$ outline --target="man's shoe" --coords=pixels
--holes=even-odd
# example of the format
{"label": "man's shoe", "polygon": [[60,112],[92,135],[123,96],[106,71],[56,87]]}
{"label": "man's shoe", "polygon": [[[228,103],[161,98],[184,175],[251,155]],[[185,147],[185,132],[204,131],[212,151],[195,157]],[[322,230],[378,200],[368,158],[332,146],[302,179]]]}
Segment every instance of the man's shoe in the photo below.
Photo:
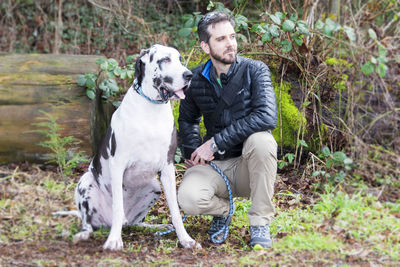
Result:
{"label": "man's shoe", "polygon": [[215,233],[222,229],[225,224],[227,217],[224,217],[214,216],[210,227],[208,231],[208,234],[211,236]]}
{"label": "man's shoe", "polygon": [[250,245],[252,248],[256,249],[261,246],[263,249],[270,248],[272,245],[272,241],[270,235],[269,226],[268,224],[266,225],[254,226],[250,226],[250,232],[251,236]]}

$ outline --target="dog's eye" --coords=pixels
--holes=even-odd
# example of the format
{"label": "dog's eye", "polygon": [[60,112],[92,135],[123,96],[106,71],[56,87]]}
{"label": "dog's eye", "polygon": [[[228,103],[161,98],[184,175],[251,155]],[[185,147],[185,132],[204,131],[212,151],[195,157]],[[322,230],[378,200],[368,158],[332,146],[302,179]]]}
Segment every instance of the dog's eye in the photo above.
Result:
{"label": "dog's eye", "polygon": [[164,63],[167,63],[171,62],[171,59],[168,57],[166,57],[162,59],[163,64]]}

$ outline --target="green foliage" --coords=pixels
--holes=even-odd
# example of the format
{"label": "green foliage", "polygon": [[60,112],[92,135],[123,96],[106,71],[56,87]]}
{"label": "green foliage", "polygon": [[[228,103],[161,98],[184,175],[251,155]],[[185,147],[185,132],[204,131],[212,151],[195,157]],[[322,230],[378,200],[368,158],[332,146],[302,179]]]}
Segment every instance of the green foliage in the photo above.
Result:
{"label": "green foliage", "polygon": [[355,166],[352,159],[348,157],[344,152],[338,151],[332,153],[329,148],[325,146],[319,153],[318,157],[320,161],[324,162],[324,166],[320,169],[313,172],[312,176],[316,177],[317,176],[321,176],[327,179],[331,184],[343,182],[345,178],[348,174]]}
{"label": "green foliage", "polygon": [[99,81],[98,87],[101,91],[101,96],[104,101],[112,103],[117,108],[120,104],[119,100],[122,94],[125,93],[125,90],[119,86],[117,80],[128,80],[131,84],[133,79],[134,75],[135,64],[133,62],[134,56],[128,56],[126,59],[126,66],[120,66],[116,60],[112,58],[107,59],[101,58],[96,60],[96,64],[100,66],[101,71],[105,73],[106,77],[99,82],[100,75],[89,73],[82,75],[78,75],[78,79],[77,82],[79,86],[86,87],[86,94],[89,98],[93,100],[96,95],[96,85]]}
{"label": "green foliage", "polygon": [[370,28],[368,31],[369,37],[377,44],[378,48],[378,54],[377,56],[371,55],[371,56],[370,60],[365,63],[364,64],[361,68],[362,73],[365,75],[369,75],[373,73],[375,71],[381,78],[385,77],[388,69],[388,66],[385,64],[388,62],[387,55],[387,50],[385,46],[379,41],[376,34],[374,30]]}
{"label": "green foliage", "polygon": [[[80,163],[89,161],[82,151],[76,152],[76,147],[80,142],[79,140],[72,136],[61,137],[60,132],[63,129],[58,126],[56,121],[57,119],[52,115],[43,111],[39,111],[45,116],[38,118],[42,122],[32,124],[36,126],[43,129],[36,130],[34,131],[44,135],[48,139],[44,141],[39,143],[39,145],[48,149],[52,152],[49,155],[50,159],[47,163],[56,163],[59,169],[60,173],[64,176],[73,176],[73,171]],[[50,183],[49,186],[53,187]]]}
{"label": "green foliage", "polygon": [[[248,25],[248,18],[244,16],[240,13],[244,10],[242,9],[247,5],[247,1],[243,0],[235,0],[234,5],[235,9],[232,11],[225,7],[223,3],[219,2],[210,1],[207,7],[207,11],[220,11],[225,12],[232,15],[236,25],[235,28],[237,35],[238,39],[244,41],[248,41],[246,36],[242,32],[247,31]],[[183,38],[187,38],[190,40],[188,44],[192,48],[198,40],[197,35],[197,27],[198,23],[203,16],[200,12],[194,12],[191,14],[184,14],[181,18],[183,26],[178,32],[178,35]]]}
{"label": "green foliage", "polygon": [[310,34],[307,23],[305,21],[298,19],[297,14],[291,14],[279,12],[272,14],[265,12],[264,14],[268,17],[271,22],[266,22],[256,23],[252,25],[251,30],[261,37],[261,41],[264,43],[268,43],[272,44],[283,52],[287,53],[293,50],[293,46],[300,47],[303,43],[303,38]]}

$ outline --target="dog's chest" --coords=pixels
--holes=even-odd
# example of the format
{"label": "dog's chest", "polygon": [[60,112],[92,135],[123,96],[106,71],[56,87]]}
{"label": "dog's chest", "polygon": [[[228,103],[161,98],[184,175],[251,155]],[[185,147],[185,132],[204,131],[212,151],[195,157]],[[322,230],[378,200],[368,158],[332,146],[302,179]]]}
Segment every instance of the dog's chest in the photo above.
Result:
{"label": "dog's chest", "polygon": [[117,154],[130,159],[138,164],[144,164],[148,166],[152,165],[156,168],[158,168],[167,161],[168,154],[171,148],[171,145],[176,137],[174,134],[174,122],[170,105],[151,105],[149,110],[149,105],[142,105],[140,103],[128,109],[119,109],[113,118],[112,127],[115,132],[117,141]]}

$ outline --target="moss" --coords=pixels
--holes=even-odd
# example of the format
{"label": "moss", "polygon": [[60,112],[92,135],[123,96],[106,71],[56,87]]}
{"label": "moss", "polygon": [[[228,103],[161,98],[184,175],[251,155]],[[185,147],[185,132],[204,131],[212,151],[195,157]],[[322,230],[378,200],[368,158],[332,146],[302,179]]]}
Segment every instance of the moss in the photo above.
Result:
{"label": "moss", "polygon": [[67,75],[55,75],[43,73],[35,73],[12,73],[0,74],[0,84],[6,85],[15,84],[43,85],[54,84],[58,85],[65,84],[75,83],[75,78]]}
{"label": "moss", "polygon": [[333,66],[342,66],[348,68],[352,68],[353,65],[349,63],[345,60],[344,59],[340,59],[332,57],[327,57],[327,59],[325,61],[328,65]]}
{"label": "moss", "polygon": [[[300,112],[294,103],[289,93],[290,87],[290,83],[283,81],[282,84],[274,82],[273,84],[277,101],[278,113],[278,121],[277,126],[273,133],[278,145],[286,147],[294,148],[296,146],[298,130],[302,125],[306,125],[306,120],[304,116],[302,117]],[[272,78],[273,82],[275,80],[273,76]],[[301,123],[301,119],[304,121]]]}

